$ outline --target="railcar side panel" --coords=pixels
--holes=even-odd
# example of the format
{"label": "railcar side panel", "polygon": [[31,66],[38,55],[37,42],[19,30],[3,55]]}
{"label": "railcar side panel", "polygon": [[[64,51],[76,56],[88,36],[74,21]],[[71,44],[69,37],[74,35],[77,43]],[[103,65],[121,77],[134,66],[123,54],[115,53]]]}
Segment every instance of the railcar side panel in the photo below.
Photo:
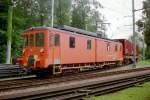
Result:
{"label": "railcar side panel", "polygon": [[105,58],[105,45],[103,40],[101,39],[96,39],[96,62],[104,62]]}
{"label": "railcar side panel", "polygon": [[[61,57],[61,64],[69,64],[84,63],[88,63],[95,62],[95,42],[94,38],[81,35],[77,34],[71,34],[73,33],[69,34],[71,33],[60,31],[62,32],[57,31],[56,33],[60,35],[60,41]],[[71,40],[70,42],[70,38],[74,38],[74,47],[71,47],[70,44]],[[87,46],[87,41],[90,40],[91,42],[91,49],[88,49]]]}

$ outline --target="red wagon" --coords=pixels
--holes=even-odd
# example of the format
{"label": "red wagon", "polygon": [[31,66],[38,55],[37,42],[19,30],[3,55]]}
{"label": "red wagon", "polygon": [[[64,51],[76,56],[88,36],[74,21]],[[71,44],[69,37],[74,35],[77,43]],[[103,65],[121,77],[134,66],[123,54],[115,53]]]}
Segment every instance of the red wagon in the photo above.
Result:
{"label": "red wagon", "polygon": [[124,63],[126,64],[133,63],[134,59],[133,56],[134,58],[134,49],[136,46],[136,54],[135,52],[136,56],[136,60],[138,60],[138,47],[133,43],[128,40],[124,39],[116,39],[116,41],[118,41],[122,43],[123,45],[123,51]]}

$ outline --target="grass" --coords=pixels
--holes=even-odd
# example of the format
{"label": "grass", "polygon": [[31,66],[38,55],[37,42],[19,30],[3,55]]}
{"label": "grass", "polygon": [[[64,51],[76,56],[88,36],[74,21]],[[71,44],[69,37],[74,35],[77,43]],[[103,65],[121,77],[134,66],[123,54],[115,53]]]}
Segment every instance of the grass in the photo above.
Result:
{"label": "grass", "polygon": [[119,91],[115,93],[110,94],[97,97],[95,97],[91,100],[150,100],[150,82],[149,82],[145,83],[145,84],[134,87],[129,88],[121,91]]}
{"label": "grass", "polygon": [[141,61],[137,64],[142,65],[150,65],[150,59],[148,60]]}
{"label": "grass", "polygon": [[143,60],[138,62],[137,65],[137,67],[150,67],[150,59],[148,60],[144,60],[143,62]]}
{"label": "grass", "polygon": [[[94,97],[94,100],[150,100],[150,82],[148,82],[142,85],[130,88],[120,91],[110,94],[106,95],[103,95],[98,97]],[[150,59],[148,60],[146,60],[138,62],[137,67],[150,67]],[[93,100],[93,98],[91,99]]]}

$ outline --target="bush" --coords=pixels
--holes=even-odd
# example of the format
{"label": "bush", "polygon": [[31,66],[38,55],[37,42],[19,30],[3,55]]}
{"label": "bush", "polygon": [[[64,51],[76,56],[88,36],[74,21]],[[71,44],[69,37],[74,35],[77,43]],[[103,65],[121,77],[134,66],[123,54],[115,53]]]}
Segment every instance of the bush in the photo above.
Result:
{"label": "bush", "polygon": [[150,59],[150,47],[147,47],[146,50],[146,59]]}

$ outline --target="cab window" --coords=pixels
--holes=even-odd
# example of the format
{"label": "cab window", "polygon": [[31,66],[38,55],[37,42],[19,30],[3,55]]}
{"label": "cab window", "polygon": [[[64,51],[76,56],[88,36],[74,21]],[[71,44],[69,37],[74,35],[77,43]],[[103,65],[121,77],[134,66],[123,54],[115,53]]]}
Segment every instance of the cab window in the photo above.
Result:
{"label": "cab window", "polygon": [[23,46],[23,47],[27,47],[28,45],[28,35],[24,35],[23,38],[23,43],[24,41]]}
{"label": "cab window", "polygon": [[34,45],[34,35],[32,33],[30,36],[30,46],[33,47]]}
{"label": "cab window", "polygon": [[36,46],[39,47],[43,47],[44,45],[44,33],[36,33]]}

